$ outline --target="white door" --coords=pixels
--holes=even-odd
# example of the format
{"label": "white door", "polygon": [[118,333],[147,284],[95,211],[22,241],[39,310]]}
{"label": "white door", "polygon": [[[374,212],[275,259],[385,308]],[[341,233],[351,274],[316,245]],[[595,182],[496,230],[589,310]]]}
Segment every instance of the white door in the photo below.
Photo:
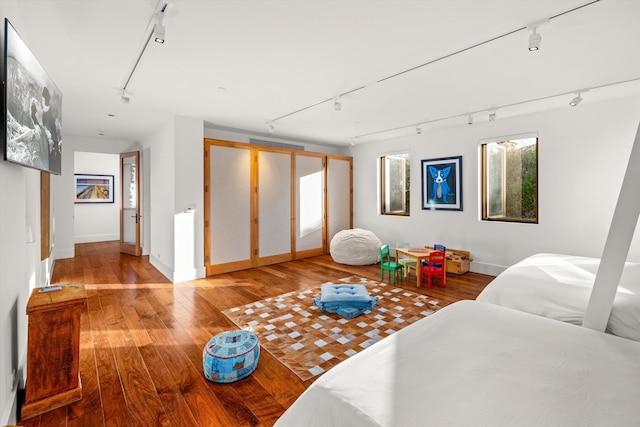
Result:
{"label": "white door", "polygon": [[295,245],[297,258],[309,256],[324,254],[325,224],[325,191],[324,160],[323,156],[301,154],[296,153],[295,158],[295,192],[296,200]]}
{"label": "white door", "polygon": [[328,223],[328,242],[330,243],[335,234],[343,230],[352,228],[352,181],[351,172],[352,162],[351,158],[344,158],[328,157],[327,162],[327,190],[328,194],[327,201]]}
{"label": "white door", "polygon": [[285,152],[260,150],[258,154],[258,231],[259,235],[258,242],[258,264],[263,265],[292,260],[291,223],[292,214],[291,193],[291,153]]}
{"label": "white door", "polygon": [[205,253],[205,257],[210,257],[205,262],[208,275],[252,267],[252,199],[251,149],[247,148],[210,144],[208,148],[208,174],[209,178],[206,196],[209,205],[207,210],[209,219],[205,224],[206,239],[209,243],[209,254]]}

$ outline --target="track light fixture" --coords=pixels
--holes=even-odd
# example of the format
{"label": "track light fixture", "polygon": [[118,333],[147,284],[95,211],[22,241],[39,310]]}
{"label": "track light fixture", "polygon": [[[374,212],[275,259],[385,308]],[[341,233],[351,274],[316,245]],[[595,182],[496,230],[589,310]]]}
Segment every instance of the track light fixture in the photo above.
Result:
{"label": "track light fixture", "polygon": [[418,134],[418,135],[422,133],[422,130],[420,125],[417,125],[416,128],[416,134]]}
{"label": "track light fixture", "polygon": [[128,104],[130,101],[130,97],[127,90],[133,76],[152,38],[155,42],[164,43],[165,39],[165,28],[162,22],[162,20],[169,4],[165,2],[158,1],[153,14],[151,15],[151,19],[155,18],[155,23],[149,33],[149,27],[150,21],[145,29],[145,37],[144,42],[139,51],[133,63],[132,67],[129,71],[121,88],[118,89],[120,99],[123,104]]}
{"label": "track light fixture", "polygon": [[159,15],[156,20],[156,22],[153,29],[153,37],[155,42],[157,43],[161,43],[161,44],[165,42],[165,28],[162,22],[162,19]]}
{"label": "track light fixture", "polygon": [[120,99],[121,103],[125,104],[129,104],[130,100],[130,95],[132,94],[124,89],[119,89],[118,92],[120,95]]}
{"label": "track light fixture", "polygon": [[540,48],[542,37],[537,31],[540,26],[549,22],[549,18],[534,22],[528,25],[527,29],[532,31],[529,37],[528,42],[528,51],[538,51]]}
{"label": "track light fixture", "polygon": [[334,107],[335,111],[341,111],[342,106],[341,102],[341,99],[338,95],[338,97],[334,98]]}
{"label": "track light fixture", "polygon": [[540,49],[541,39],[541,35],[536,32],[537,28],[533,26],[532,30],[532,34],[529,36],[528,49],[530,51],[537,51]]}
{"label": "track light fixture", "polygon": [[[573,92],[566,92],[553,94],[540,98],[529,99],[523,100],[509,104],[494,105],[487,109],[479,110],[470,113],[465,111],[465,113],[435,118],[421,122],[418,126],[447,121],[452,119],[461,120],[467,116],[467,123],[472,124],[474,115],[480,116],[487,111],[489,121],[496,121],[497,110],[509,109],[514,107],[544,100],[557,99],[560,101],[560,96],[564,99],[572,94],[576,96],[568,104],[573,107],[576,106],[583,101],[582,94],[596,90],[631,83],[640,83],[640,77],[624,80],[614,81],[599,85],[585,88],[581,88]],[[397,126],[390,128],[355,136],[355,138],[362,138],[367,141],[369,137],[385,133],[398,131],[400,129],[404,129],[408,131],[416,129],[416,125],[411,122],[403,126]]]}
{"label": "track light fixture", "polygon": [[272,121],[267,122],[268,126],[269,133],[273,133],[275,130],[275,123]]}
{"label": "track light fixture", "polygon": [[574,107],[578,105],[583,99],[580,92],[577,92],[575,97],[570,101],[569,105],[572,107]]}

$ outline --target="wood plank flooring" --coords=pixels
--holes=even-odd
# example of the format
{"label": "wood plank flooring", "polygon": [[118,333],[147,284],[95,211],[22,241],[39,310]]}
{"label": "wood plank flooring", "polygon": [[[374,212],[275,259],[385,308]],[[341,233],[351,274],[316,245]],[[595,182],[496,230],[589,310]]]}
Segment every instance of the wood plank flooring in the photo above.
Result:
{"label": "wood plank flooring", "polygon": [[[118,242],[76,244],[76,258],[56,261],[52,284],[85,283],[88,297],[87,306],[81,317],[81,339],[80,362],[83,400],[19,423],[24,426],[270,426],[314,380],[302,381],[267,352],[261,352],[258,367],[250,377],[231,384],[218,384],[207,381],[202,374],[202,350],[212,335],[237,327],[220,311],[287,292],[319,286],[323,282],[353,275],[380,281],[380,265],[352,266],[336,264],[326,255],[175,284],[171,283],[148,262],[148,257],[137,257],[118,253]],[[494,277],[468,272],[461,276],[448,274],[446,288],[415,288],[415,276],[398,283],[400,287],[427,294],[440,300],[442,306],[461,299],[474,299]]]}

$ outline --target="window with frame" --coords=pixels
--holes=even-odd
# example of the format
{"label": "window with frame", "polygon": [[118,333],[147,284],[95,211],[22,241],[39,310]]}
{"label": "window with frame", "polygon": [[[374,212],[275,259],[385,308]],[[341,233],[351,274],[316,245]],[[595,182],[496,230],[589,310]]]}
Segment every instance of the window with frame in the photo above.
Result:
{"label": "window with frame", "polygon": [[399,153],[380,157],[380,186],[381,214],[386,215],[410,215],[410,158],[409,153]]}
{"label": "window with frame", "polygon": [[482,208],[482,220],[495,221],[531,223],[538,223],[538,137],[523,137],[522,138],[496,141],[481,144]]}

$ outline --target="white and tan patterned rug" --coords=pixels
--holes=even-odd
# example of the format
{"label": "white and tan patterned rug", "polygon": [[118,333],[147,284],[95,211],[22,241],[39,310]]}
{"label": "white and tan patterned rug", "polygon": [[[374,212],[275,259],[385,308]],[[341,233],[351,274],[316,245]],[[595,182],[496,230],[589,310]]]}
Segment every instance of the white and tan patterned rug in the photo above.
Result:
{"label": "white and tan patterned rug", "polygon": [[348,284],[365,284],[370,295],[379,297],[378,304],[375,308],[353,319],[346,319],[336,314],[324,312],[313,305],[313,298],[320,295],[320,288],[292,292],[223,311],[225,315],[241,328],[253,330],[258,336],[260,345],[290,369],[303,380],[307,380],[328,370],[337,364],[395,332],[431,314],[440,308],[438,300],[391,285],[353,276],[327,283]]}

